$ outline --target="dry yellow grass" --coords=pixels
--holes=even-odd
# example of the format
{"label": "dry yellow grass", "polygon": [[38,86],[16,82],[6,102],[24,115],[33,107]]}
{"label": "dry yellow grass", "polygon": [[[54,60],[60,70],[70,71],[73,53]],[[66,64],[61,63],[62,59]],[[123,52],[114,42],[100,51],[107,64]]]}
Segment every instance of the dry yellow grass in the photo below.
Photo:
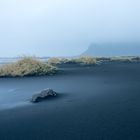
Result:
{"label": "dry yellow grass", "polygon": [[81,56],[83,57],[76,58],[71,60],[72,62],[81,64],[86,65],[90,65],[97,64],[97,62],[96,58],[87,56]]}
{"label": "dry yellow grass", "polygon": [[25,57],[23,58],[17,62],[15,63],[4,65],[0,67],[0,76],[3,77],[9,76],[11,77],[20,76],[18,77],[26,76],[43,75],[51,74],[55,72],[56,71],[56,67],[53,66],[49,64],[47,64],[36,59],[36,58],[29,57]]}
{"label": "dry yellow grass", "polygon": [[61,62],[59,58],[55,57],[52,58],[50,58],[47,62],[49,63],[47,64],[56,65],[61,63]]}
{"label": "dry yellow grass", "polygon": [[71,60],[67,58],[66,58],[52,57],[54,58],[50,58],[47,62],[48,64],[55,65],[60,64],[67,63]]}
{"label": "dry yellow grass", "polygon": [[127,62],[132,62],[133,61],[133,57],[129,57],[125,56],[127,57],[123,56],[125,57],[112,57],[111,56],[110,61],[114,61]]}

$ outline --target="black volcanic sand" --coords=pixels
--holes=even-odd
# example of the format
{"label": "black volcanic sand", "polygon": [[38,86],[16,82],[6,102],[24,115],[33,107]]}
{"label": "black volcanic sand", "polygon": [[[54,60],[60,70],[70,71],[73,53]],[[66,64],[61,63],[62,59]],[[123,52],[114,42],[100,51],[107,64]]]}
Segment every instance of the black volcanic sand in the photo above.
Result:
{"label": "black volcanic sand", "polygon": [[[14,92],[14,98],[11,103],[28,99],[33,93],[35,91],[49,87],[59,92],[58,96],[55,98],[50,98],[42,102],[35,104],[30,104],[9,109],[8,108],[0,111],[0,140],[140,140],[140,63],[108,63],[90,67],[85,67],[71,64],[59,66],[61,70],[57,75],[53,76],[20,78],[4,78],[0,79],[0,89],[5,86],[10,89],[18,87],[20,89]],[[12,92],[8,94],[11,96]]]}

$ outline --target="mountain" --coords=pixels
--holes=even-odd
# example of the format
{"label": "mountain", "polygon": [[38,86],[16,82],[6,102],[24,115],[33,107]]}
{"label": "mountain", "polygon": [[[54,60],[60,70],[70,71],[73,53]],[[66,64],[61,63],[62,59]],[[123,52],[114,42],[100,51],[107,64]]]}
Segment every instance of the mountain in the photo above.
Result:
{"label": "mountain", "polygon": [[82,55],[92,56],[101,57],[105,57],[120,56],[140,56],[140,43],[103,43],[105,44],[101,43],[103,44],[91,44],[88,48]]}

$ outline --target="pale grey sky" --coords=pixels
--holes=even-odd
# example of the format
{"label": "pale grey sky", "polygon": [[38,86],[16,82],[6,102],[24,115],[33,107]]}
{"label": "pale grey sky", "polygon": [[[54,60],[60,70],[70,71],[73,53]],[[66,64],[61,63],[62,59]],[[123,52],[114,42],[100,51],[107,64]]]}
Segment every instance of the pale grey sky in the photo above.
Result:
{"label": "pale grey sky", "polygon": [[140,0],[0,0],[0,57],[7,56],[18,56],[24,54],[28,55],[45,56],[59,56],[76,55],[81,53],[87,48],[90,43],[109,42],[139,42],[140,34]]}

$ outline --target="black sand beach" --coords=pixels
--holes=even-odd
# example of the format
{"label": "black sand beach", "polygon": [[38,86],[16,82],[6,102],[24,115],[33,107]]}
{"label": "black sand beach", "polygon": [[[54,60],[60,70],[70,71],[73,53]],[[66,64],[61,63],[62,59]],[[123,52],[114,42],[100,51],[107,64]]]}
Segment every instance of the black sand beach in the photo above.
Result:
{"label": "black sand beach", "polygon": [[[109,63],[88,67],[71,64],[67,64],[59,66],[61,70],[59,73],[53,76],[17,78],[1,78],[0,81],[0,140],[140,140],[140,63],[129,63],[109,62]],[[32,94],[43,89],[48,87],[53,89],[59,93],[56,98],[50,98],[42,102],[35,104],[31,104],[29,100]]]}

